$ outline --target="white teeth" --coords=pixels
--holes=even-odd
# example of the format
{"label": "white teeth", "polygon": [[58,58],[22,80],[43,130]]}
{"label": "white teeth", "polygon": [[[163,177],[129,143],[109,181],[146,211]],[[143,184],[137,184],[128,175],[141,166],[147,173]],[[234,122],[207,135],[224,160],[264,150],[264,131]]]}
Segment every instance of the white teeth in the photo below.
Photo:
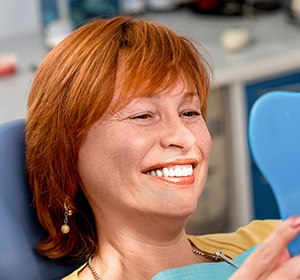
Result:
{"label": "white teeth", "polygon": [[181,177],[183,174],[182,169],[180,167],[176,167],[174,171],[175,171],[175,176],[177,177]]}
{"label": "white teeth", "polygon": [[169,172],[168,168],[163,168],[162,171],[163,177],[169,177]]}
{"label": "white teeth", "polygon": [[188,176],[189,172],[188,174],[188,168],[187,167],[183,167],[182,170],[182,175],[184,176]]}
{"label": "white teeth", "polygon": [[191,164],[180,167],[178,165],[175,169],[171,168],[168,168],[164,167],[163,169],[159,169],[148,171],[145,173],[148,175],[162,177],[184,177],[191,176],[193,173],[193,168]]}
{"label": "white teeth", "polygon": [[157,171],[156,169],[156,176],[160,177],[164,176],[163,175],[162,171],[158,169]]}
{"label": "white teeth", "polygon": [[175,173],[173,169],[169,169],[169,177],[174,177],[175,175]]}

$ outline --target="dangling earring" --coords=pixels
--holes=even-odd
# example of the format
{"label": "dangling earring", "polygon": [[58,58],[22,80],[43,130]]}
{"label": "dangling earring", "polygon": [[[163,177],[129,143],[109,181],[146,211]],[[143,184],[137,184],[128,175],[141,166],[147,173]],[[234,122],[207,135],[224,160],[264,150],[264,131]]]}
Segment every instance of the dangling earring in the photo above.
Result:
{"label": "dangling earring", "polygon": [[67,204],[64,201],[64,211],[65,209],[64,216],[64,223],[61,227],[61,232],[64,234],[68,234],[70,230],[70,228],[68,224],[68,216],[71,216],[72,215],[72,211],[68,208]]}

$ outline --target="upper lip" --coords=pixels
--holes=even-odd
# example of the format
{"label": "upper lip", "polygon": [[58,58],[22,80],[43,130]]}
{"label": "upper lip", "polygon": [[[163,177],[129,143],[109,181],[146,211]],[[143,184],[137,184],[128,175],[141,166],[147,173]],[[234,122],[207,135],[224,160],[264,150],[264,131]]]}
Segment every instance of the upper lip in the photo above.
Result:
{"label": "upper lip", "polygon": [[197,160],[193,158],[188,158],[186,159],[177,159],[174,161],[163,162],[157,163],[153,165],[142,170],[142,173],[146,173],[148,171],[157,169],[161,169],[165,167],[169,168],[178,165],[187,165],[191,164],[194,169],[198,164],[198,160]]}

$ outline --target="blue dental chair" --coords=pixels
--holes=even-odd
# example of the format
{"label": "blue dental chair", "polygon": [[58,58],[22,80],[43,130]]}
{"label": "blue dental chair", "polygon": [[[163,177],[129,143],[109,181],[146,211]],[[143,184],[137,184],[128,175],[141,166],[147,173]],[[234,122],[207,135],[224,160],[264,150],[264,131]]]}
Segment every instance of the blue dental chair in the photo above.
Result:
{"label": "blue dental chair", "polygon": [[[269,93],[264,95],[257,100],[251,111],[249,121],[249,138],[250,148],[255,162],[271,186],[277,201],[281,217],[284,219],[294,215],[300,215],[300,165],[299,161],[300,157],[300,93],[290,92],[278,92]],[[300,254],[300,236],[290,243],[289,250],[292,255]]]}
{"label": "blue dental chair", "polygon": [[35,211],[33,207],[25,172],[25,165],[24,120],[18,120],[0,125],[0,279],[7,280],[14,280],[18,279],[27,280],[49,280],[60,279],[74,270],[78,266],[65,266],[56,264],[38,254],[34,248],[36,243],[43,238],[44,233],[37,219]]}

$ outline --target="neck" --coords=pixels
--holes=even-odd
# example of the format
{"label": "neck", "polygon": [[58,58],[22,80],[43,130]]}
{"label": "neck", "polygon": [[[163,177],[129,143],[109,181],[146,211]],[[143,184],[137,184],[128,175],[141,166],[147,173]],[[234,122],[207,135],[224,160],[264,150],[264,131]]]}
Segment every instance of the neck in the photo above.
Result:
{"label": "neck", "polygon": [[[171,218],[166,218],[152,216],[147,218],[139,219],[139,217],[135,217],[128,220],[128,216],[123,220],[118,216],[113,215],[106,218],[102,212],[98,230],[99,234],[98,247],[99,248],[94,257],[93,264],[103,279],[151,279],[154,275],[163,270],[199,262],[199,258],[193,254],[191,246],[186,236],[184,228],[186,220],[179,221]],[[117,219],[112,217],[118,217]]]}

